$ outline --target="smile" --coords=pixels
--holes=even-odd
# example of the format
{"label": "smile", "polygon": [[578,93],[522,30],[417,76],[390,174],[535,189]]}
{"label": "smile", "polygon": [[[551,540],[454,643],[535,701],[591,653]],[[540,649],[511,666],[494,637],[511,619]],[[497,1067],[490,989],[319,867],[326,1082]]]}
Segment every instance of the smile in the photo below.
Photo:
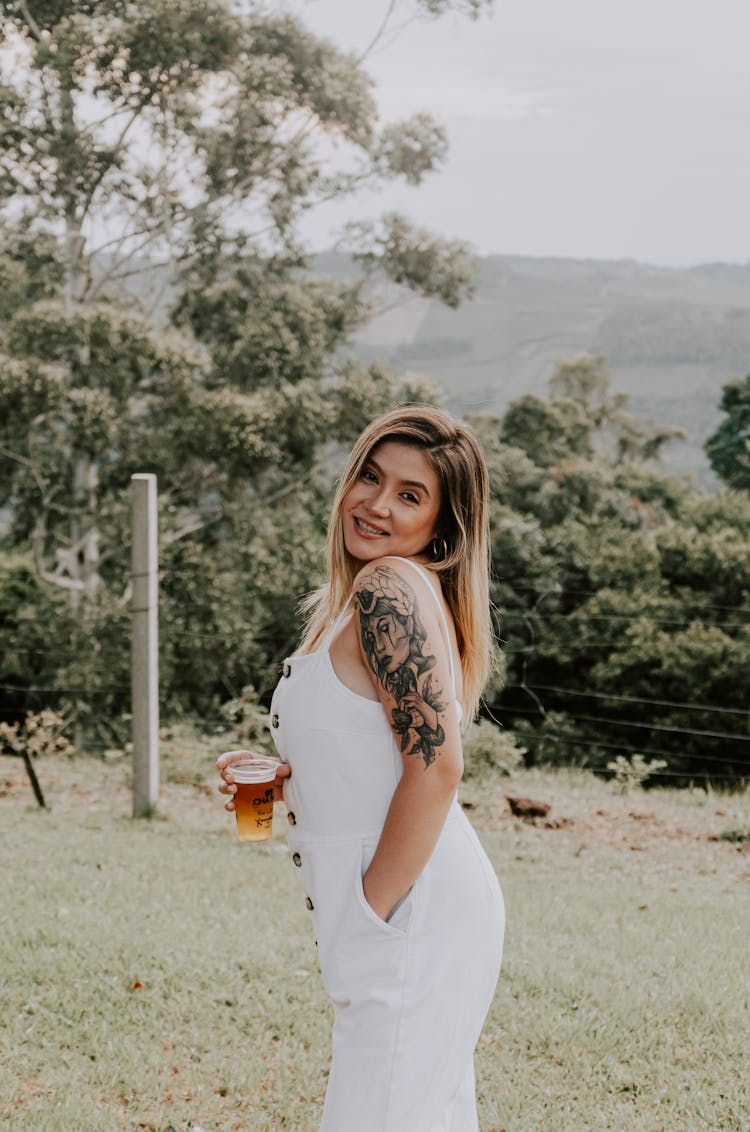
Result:
{"label": "smile", "polygon": [[354,516],[354,522],[356,527],[362,534],[372,536],[384,536],[389,533],[370,524],[356,516]]}

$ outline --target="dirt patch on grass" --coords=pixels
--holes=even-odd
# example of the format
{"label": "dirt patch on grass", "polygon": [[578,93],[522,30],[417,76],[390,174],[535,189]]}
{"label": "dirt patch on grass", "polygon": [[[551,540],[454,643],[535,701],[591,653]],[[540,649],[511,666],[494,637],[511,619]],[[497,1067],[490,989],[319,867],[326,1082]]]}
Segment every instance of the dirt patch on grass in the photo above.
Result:
{"label": "dirt patch on grass", "polygon": [[[626,794],[618,794],[609,783],[581,771],[532,769],[508,777],[471,781],[462,788],[461,798],[478,830],[509,831],[522,844],[578,856],[582,851],[618,852],[623,858],[647,855],[650,861],[681,873],[694,871],[709,872],[720,871],[739,879],[750,879],[750,840],[741,837],[731,838],[732,831],[750,829],[750,792],[722,793],[703,790],[635,789]],[[506,796],[520,794],[551,806],[547,816],[527,821],[513,815]]]}

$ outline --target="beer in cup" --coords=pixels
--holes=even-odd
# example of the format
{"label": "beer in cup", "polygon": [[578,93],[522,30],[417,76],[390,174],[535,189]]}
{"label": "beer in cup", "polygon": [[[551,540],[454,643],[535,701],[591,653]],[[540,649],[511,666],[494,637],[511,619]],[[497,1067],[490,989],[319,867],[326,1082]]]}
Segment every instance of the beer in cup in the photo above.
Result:
{"label": "beer in cup", "polygon": [[274,800],[274,782],[278,764],[272,760],[263,758],[255,758],[233,764],[230,769],[237,787],[234,800],[238,836],[241,841],[250,842],[264,841],[271,838]]}

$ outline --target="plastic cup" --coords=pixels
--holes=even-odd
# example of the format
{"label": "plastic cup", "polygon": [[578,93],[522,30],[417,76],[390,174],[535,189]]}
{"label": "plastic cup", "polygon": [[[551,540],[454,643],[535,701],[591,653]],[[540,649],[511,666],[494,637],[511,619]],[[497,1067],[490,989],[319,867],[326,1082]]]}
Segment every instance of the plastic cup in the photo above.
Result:
{"label": "plastic cup", "polygon": [[238,838],[245,842],[259,842],[269,839],[272,835],[272,830],[274,799],[274,784],[278,763],[272,760],[263,758],[255,758],[235,763],[230,767],[237,789],[234,799]]}

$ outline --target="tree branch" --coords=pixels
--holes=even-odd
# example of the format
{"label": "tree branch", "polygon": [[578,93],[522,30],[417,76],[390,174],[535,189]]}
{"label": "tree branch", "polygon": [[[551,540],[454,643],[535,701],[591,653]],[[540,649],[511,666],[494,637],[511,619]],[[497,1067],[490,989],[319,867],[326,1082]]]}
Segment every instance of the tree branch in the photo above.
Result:
{"label": "tree branch", "polygon": [[110,281],[116,281],[133,277],[146,272],[155,270],[162,267],[167,267],[175,263],[183,265],[189,265],[190,261],[198,257],[192,253],[185,253],[182,255],[165,260],[153,261],[149,261],[145,266],[141,267],[133,268],[133,270],[114,274],[108,273],[108,277]]}
{"label": "tree branch", "polygon": [[167,547],[221,520],[224,516],[223,509],[208,518],[196,518],[187,522],[185,525],[175,532],[171,532],[165,536],[162,542],[162,547]]}
{"label": "tree branch", "polygon": [[[426,301],[430,301],[423,295],[415,292],[404,286],[404,296],[382,306],[371,308],[368,313],[368,321],[372,321],[394,310],[402,308],[411,303],[419,300]],[[395,284],[398,287],[403,285]]]}
{"label": "tree branch", "polygon": [[0,454],[13,461],[28,467],[34,467],[34,463],[32,459],[20,455],[0,445]]}
{"label": "tree branch", "polygon": [[362,63],[375,47],[385,33],[397,6],[398,0],[390,0],[387,10],[373,38],[367,46],[356,59],[356,63]]}
{"label": "tree branch", "polygon": [[[128,106],[114,108],[111,113],[106,114],[101,118],[91,121],[81,127],[81,134],[85,134],[93,132],[103,125],[112,120],[128,113],[129,108]],[[139,107],[138,113],[142,112],[143,106]]]}
{"label": "tree branch", "polygon": [[[139,274],[147,270],[151,270],[155,265],[150,263],[147,267],[137,269],[131,272],[121,272],[120,269],[146,248],[158,237],[163,234],[160,223],[149,232],[145,240],[120,259],[115,261],[111,266],[97,281],[89,292],[88,298],[91,302],[102,289],[106,283]],[[127,238],[137,238],[134,234],[130,234]]]}
{"label": "tree branch", "polygon": [[44,544],[46,537],[46,526],[43,515],[38,515],[31,534],[32,554],[37,575],[44,581],[68,590],[81,592],[84,588],[84,582],[80,579],[75,579],[71,577],[63,577],[57,570],[49,572],[44,563]]}
{"label": "tree branch", "polygon": [[122,235],[106,241],[88,253],[90,258],[100,254],[106,249],[115,245],[121,244],[127,240],[136,239],[153,231],[148,228],[144,228],[133,232],[127,232]]}
{"label": "tree branch", "polygon": [[80,218],[81,224],[87,215],[95,194],[102,181],[111,169],[114,162],[114,158],[118,153],[127,133],[142,111],[143,107],[139,106],[124,127],[116,141],[112,151],[113,156],[113,160],[104,168],[100,172],[89,189],[84,200],[81,211]]}
{"label": "tree branch", "polygon": [[41,42],[42,38],[42,32],[31,13],[25,0],[20,0],[19,6],[21,13],[25,19],[30,30],[35,39]]}

